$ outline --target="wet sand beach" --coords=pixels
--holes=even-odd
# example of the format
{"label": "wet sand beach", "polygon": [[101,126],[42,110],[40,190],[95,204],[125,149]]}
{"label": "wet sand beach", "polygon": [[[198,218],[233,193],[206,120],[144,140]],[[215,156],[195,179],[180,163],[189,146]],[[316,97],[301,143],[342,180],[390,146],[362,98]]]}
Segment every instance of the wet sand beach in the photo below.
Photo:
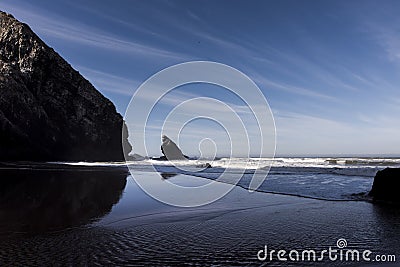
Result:
{"label": "wet sand beach", "polygon": [[[87,169],[71,171],[49,175],[49,171],[36,173],[36,177],[19,176],[20,181],[16,183],[10,180],[14,178],[9,171],[8,180],[2,177],[3,186],[8,182],[8,194],[1,193],[3,204],[0,211],[1,221],[0,234],[0,263],[7,266],[38,265],[42,266],[61,265],[134,265],[170,266],[176,264],[207,266],[256,266],[260,265],[277,266],[300,266],[317,264],[321,266],[363,266],[369,263],[364,261],[330,261],[327,257],[320,262],[281,262],[274,256],[272,260],[259,261],[256,254],[267,246],[269,250],[300,250],[311,249],[321,251],[330,247],[337,248],[337,239],[346,239],[347,248],[372,251],[371,257],[378,254],[399,255],[400,213],[396,207],[383,206],[361,201],[327,201],[257,192],[251,193],[240,187],[236,187],[227,195],[214,203],[196,208],[176,208],[159,202],[144,193],[129,174],[121,169],[105,172],[91,171]],[[208,180],[185,175],[178,175],[170,178],[174,183],[201,184]],[[150,176],[160,174],[138,171],[135,175]],[[39,184],[48,183],[52,186],[44,187]]]}

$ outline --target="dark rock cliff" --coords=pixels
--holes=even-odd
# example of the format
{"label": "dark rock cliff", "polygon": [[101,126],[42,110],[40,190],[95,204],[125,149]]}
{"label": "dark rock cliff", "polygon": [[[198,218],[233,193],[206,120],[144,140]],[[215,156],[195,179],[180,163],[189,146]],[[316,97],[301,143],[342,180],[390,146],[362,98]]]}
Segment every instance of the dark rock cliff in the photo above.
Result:
{"label": "dark rock cliff", "polygon": [[83,77],[75,70],[58,54],[44,43],[27,25],[20,22],[8,14],[0,11],[0,160],[85,160],[89,161],[110,160],[123,160],[122,139],[127,137],[127,133],[124,129],[124,138],[122,133],[123,119],[116,111],[115,106],[92,86],[90,82]]}

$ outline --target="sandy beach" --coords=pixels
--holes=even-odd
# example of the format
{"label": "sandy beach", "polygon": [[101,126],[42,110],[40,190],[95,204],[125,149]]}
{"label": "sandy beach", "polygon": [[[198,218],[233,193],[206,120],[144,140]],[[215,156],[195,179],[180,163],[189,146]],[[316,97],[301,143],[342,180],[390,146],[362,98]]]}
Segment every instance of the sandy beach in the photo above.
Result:
{"label": "sandy beach", "polygon": [[[74,171],[70,172],[62,177],[64,181],[80,174],[79,180],[87,185],[80,188],[79,194],[69,194],[69,198],[62,203],[55,202],[41,213],[48,215],[32,217],[29,213],[36,211],[34,207],[24,210],[24,194],[19,201],[14,199],[14,209],[20,208],[19,219],[23,218],[30,221],[19,221],[20,227],[9,228],[14,222],[10,221],[11,212],[2,208],[0,215],[10,219],[1,229],[0,248],[0,262],[4,265],[19,266],[33,264],[42,266],[59,265],[134,265],[170,266],[177,264],[205,266],[300,266],[317,264],[321,266],[363,266],[372,262],[358,261],[331,261],[327,256],[321,261],[278,261],[276,253],[271,259],[259,260],[257,254],[267,246],[269,250],[299,250],[313,249],[318,252],[331,247],[337,249],[337,241],[344,238],[348,244],[344,249],[372,250],[371,258],[378,254],[399,255],[400,212],[396,208],[376,205],[361,201],[327,201],[275,194],[256,192],[251,193],[240,187],[236,187],[227,195],[214,203],[196,208],[179,208],[160,203],[144,193],[137,185],[132,177],[126,173],[122,175],[121,170],[108,172],[107,177],[125,180],[126,184],[122,183],[123,191],[120,186],[111,187],[106,178],[97,176],[97,171]],[[111,205],[106,204],[90,207],[98,211],[89,218],[87,213],[79,212],[83,208],[81,200],[88,204],[90,198],[95,199],[100,194],[107,201],[116,203]],[[205,179],[184,175],[178,175],[171,178],[169,182],[197,185],[210,181]],[[59,216],[69,220],[69,224],[55,224],[45,230],[42,225],[47,225]],[[138,171],[135,175],[148,176],[160,176],[156,173]],[[41,225],[40,229],[27,228],[23,225]],[[40,199],[38,191],[30,193],[33,198]],[[121,199],[109,197],[115,194]],[[63,204],[64,210],[59,208]],[[62,213],[69,212],[69,216]]]}

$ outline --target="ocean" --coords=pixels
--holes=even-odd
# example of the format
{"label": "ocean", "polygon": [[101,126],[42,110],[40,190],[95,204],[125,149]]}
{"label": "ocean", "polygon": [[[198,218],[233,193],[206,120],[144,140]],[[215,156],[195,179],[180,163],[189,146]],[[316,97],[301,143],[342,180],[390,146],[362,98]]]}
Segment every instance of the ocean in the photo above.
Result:
{"label": "ocean", "polygon": [[[223,158],[216,160],[209,160],[167,161],[149,160],[127,162],[128,167],[133,171],[153,172],[155,170],[165,176],[176,174],[182,174],[229,183],[234,183],[248,190],[251,179],[255,177],[265,181],[255,190],[262,192],[285,194],[318,199],[351,201],[352,200],[366,200],[365,196],[372,187],[374,176],[378,171],[388,167],[395,168],[400,166],[400,158],[346,157],[287,157],[283,158]],[[61,163],[79,166],[101,166],[118,167],[125,163],[95,163],[77,162],[75,163]],[[211,164],[212,168],[203,168],[207,162]],[[219,179],[223,173],[225,178]]]}

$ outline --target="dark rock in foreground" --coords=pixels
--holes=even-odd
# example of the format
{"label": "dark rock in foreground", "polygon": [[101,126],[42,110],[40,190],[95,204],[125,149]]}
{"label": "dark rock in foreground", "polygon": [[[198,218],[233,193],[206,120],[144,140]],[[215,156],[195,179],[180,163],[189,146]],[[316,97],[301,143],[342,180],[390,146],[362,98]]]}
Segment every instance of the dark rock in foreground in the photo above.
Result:
{"label": "dark rock in foreground", "polygon": [[378,171],[374,179],[372,189],[369,194],[376,201],[384,201],[400,203],[400,192],[399,194],[400,186],[400,169],[391,168],[387,168],[381,171]]}
{"label": "dark rock in foreground", "polygon": [[209,168],[212,168],[212,165],[210,163],[206,163],[204,164],[200,164],[195,167],[207,169]]}
{"label": "dark rock in foreground", "polygon": [[[123,160],[122,139],[127,138],[127,131],[122,138],[123,118],[117,113],[114,105],[100,93],[51,48],[46,45],[26,24],[21,23],[8,14],[0,11],[0,160],[81,160],[94,161]],[[129,146],[125,151],[131,151]]]}

